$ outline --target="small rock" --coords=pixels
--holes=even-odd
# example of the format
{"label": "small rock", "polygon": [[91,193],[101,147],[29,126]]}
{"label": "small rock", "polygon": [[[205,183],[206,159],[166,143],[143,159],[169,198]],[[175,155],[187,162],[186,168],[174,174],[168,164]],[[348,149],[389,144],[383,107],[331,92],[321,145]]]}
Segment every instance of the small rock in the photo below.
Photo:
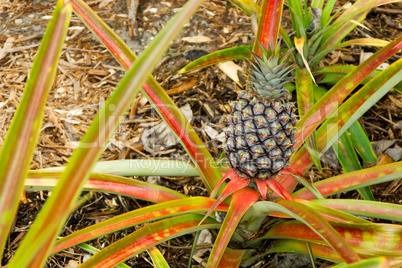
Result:
{"label": "small rock", "polygon": [[193,61],[199,58],[208,54],[206,51],[202,50],[188,50],[183,53],[186,59],[192,61]]}
{"label": "small rock", "polygon": [[[205,244],[212,243],[212,237],[211,233],[207,230],[202,230],[200,233],[199,240],[198,238],[197,245],[200,245]],[[199,249],[197,250],[196,250],[194,255],[200,258],[207,252],[211,250],[209,249]]]}
{"label": "small rock", "polygon": [[83,256],[83,262],[87,261],[91,256],[92,255],[87,255],[89,254]]}
{"label": "small rock", "polygon": [[157,184],[161,184],[160,181],[160,177],[158,176],[149,176],[147,177],[147,181],[148,183]]}
{"label": "small rock", "polygon": [[210,126],[209,125],[205,125],[204,128],[205,131],[208,136],[213,140],[217,140],[221,142],[224,142],[225,138],[224,132],[223,134],[218,132],[218,131],[214,129]]}
{"label": "small rock", "polygon": [[382,153],[384,152],[393,145],[396,141],[397,140],[381,140],[373,144],[373,149],[376,155],[378,156]]}

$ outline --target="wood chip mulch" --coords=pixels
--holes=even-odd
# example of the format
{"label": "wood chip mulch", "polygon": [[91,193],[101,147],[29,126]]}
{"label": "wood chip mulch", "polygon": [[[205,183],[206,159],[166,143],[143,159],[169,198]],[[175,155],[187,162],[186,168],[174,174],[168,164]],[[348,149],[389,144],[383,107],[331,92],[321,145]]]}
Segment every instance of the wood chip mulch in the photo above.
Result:
{"label": "wood chip mulch", "polygon": [[[176,73],[199,53],[216,51],[228,47],[250,44],[253,38],[250,19],[229,2],[214,0],[205,2],[175,40],[155,70],[153,75],[180,108],[189,104],[193,115],[192,124],[195,129],[214,157],[218,159],[222,150],[222,143],[218,136],[226,124],[224,116],[229,112],[229,103],[236,98],[236,84],[215,66],[182,75]],[[97,113],[126,72],[77,17],[73,14],[61,56],[55,81],[48,98],[39,139],[30,169],[38,169],[65,165]],[[56,1],[32,1],[17,0],[0,3],[0,146],[2,145],[9,125],[21,98],[27,78],[43,34],[52,13]],[[126,5],[127,0],[111,1],[90,0],[85,2],[123,38],[136,54],[140,53],[169,19],[186,1],[182,0],[168,1],[140,1],[134,29]],[[140,93],[122,120],[121,124],[102,155],[101,160],[158,158],[189,160],[181,146],[177,145],[169,147],[159,146],[151,153],[141,140],[143,132],[159,125],[161,120],[146,99]],[[71,215],[61,235],[65,236],[77,230],[114,216],[150,204],[146,202],[105,193],[91,193],[89,201]],[[402,95],[391,91],[360,119],[372,142],[383,140],[396,140],[395,146],[402,146]],[[402,3],[375,8],[363,24],[369,29],[359,27],[349,35],[348,39],[355,38],[372,37],[390,40],[401,34]],[[48,191],[33,191],[22,197],[17,219],[13,227],[1,265],[5,265],[9,261],[47,197]],[[187,267],[193,236],[187,235],[162,244],[159,248],[167,257],[172,267]],[[192,196],[207,194],[199,178],[157,178],[158,183]],[[51,256],[47,263],[48,267],[75,267],[89,256],[87,252],[74,247]],[[326,64],[358,64],[362,52],[376,52],[377,48],[353,47],[333,52],[325,60]],[[401,180],[373,187],[376,198],[382,201],[400,203],[402,194]],[[130,228],[92,241],[91,245],[100,248],[107,246],[136,229]],[[340,174],[342,170],[324,163],[324,171],[321,175],[313,168],[306,176],[314,181]],[[125,263],[133,267],[152,267],[149,256],[143,253]],[[278,256],[273,260],[267,261],[263,267],[278,267]],[[194,267],[205,267],[206,256],[194,262]],[[400,53],[390,58],[391,62],[401,57]],[[285,18],[290,16],[285,12],[284,24],[289,23]],[[358,198],[354,192],[349,197]],[[244,62],[235,62],[244,67]],[[324,261],[320,267],[326,267]]]}

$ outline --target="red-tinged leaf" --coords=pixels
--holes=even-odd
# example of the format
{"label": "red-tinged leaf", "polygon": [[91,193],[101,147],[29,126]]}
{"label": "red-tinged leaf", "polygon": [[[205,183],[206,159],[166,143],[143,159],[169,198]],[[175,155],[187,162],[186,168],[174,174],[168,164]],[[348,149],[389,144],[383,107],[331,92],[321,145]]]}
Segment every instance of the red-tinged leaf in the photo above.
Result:
{"label": "red-tinged leaf", "polygon": [[[96,248],[85,243],[83,243],[76,246],[92,254],[95,254],[100,251],[100,250]],[[116,264],[115,268],[129,268],[131,267],[123,263],[121,263],[117,265]]]}
{"label": "red-tinged leaf", "polygon": [[132,257],[149,248],[163,242],[179,236],[205,229],[220,229],[220,224],[211,219],[207,219],[200,226],[201,215],[190,214],[167,219],[153,223],[147,225],[105,248],[93,256],[81,265],[80,268],[91,268],[112,267],[121,262]]}
{"label": "red-tinged leaf", "polygon": [[[274,180],[276,180],[287,192],[291,193],[295,190],[294,189],[298,182],[292,175],[288,174],[283,174],[285,175],[275,177]],[[308,153],[305,155],[302,156],[306,156],[308,160],[306,161],[310,161],[308,166],[309,168],[311,164],[311,160]],[[287,167],[298,168],[300,167],[293,165],[291,165]]]}
{"label": "red-tinged leaf", "polygon": [[358,45],[361,46],[366,46],[383,47],[389,44],[389,42],[384,40],[372,38],[362,38],[360,39],[353,39],[330,47],[315,54],[308,62],[312,65],[310,66],[315,66],[326,56],[331,52],[343,47]]}
{"label": "red-tinged leaf", "polygon": [[7,240],[9,231],[14,221],[14,217],[18,208],[20,195],[23,189],[24,181],[27,175],[36,144],[40,131],[46,100],[57,70],[57,66],[70,19],[72,10],[70,4],[66,1],[59,0],[57,4],[45,33],[29,74],[22,98],[11,123],[1,149],[0,156],[0,246],[0,260]]}
{"label": "red-tinged leaf", "polygon": [[[303,147],[296,152],[292,158],[290,162],[289,168],[297,170],[301,173],[305,173],[310,167],[312,164],[312,160],[311,160],[309,152]],[[290,175],[285,174],[285,175],[278,178],[277,179],[278,183],[279,183],[289,192],[293,192],[293,191],[297,184],[298,183],[296,179],[295,179]],[[310,199],[315,199],[313,198],[307,198]],[[320,192],[322,195],[321,191]]]}
{"label": "red-tinged leaf", "polygon": [[[317,141],[318,148],[321,153],[325,152],[328,147],[332,145],[338,135],[340,135],[350,127],[358,118],[362,114],[387,92],[394,85],[401,80],[397,78],[400,77],[402,61],[400,60],[391,65],[368,83],[349,99],[335,112],[332,114],[340,116],[329,117],[317,131],[318,140]],[[302,173],[307,171],[311,164],[307,150],[304,148],[300,148],[291,158],[291,167]],[[284,181],[284,178],[280,179],[283,186],[289,191],[293,190],[296,184],[294,180],[288,180]],[[328,101],[329,92],[316,104]],[[330,114],[323,105],[321,112]],[[398,38],[400,39],[399,45],[402,46],[402,38]],[[355,73],[361,67],[359,67],[351,73]],[[324,119],[323,115],[315,114],[320,117]],[[374,56],[373,61],[377,60]],[[348,77],[347,75],[341,82]],[[335,106],[335,104],[331,104],[331,106]]]}
{"label": "red-tinged leaf", "polygon": [[[401,178],[402,176],[402,162],[398,162],[390,164],[369,168],[348,173],[336,176],[313,184],[324,196],[332,195],[339,192],[343,192],[371,185],[385,182]],[[314,197],[308,190],[303,188],[292,195],[296,198],[309,199],[314,199]]]}
{"label": "red-tinged leaf", "polygon": [[338,106],[367,76],[370,73],[374,70],[384,61],[402,48],[402,37],[401,35],[388,45],[377,52],[353,71],[347,75],[340,81],[325,95],[309,110],[305,116],[303,116],[297,124],[299,131],[296,135],[296,141],[295,148],[297,149],[302,144],[318,125],[322,123]]}
{"label": "red-tinged leaf", "polygon": [[[43,259],[46,259],[48,256],[46,248],[50,248],[52,246],[53,242],[54,241],[47,241],[47,243],[43,244],[43,245],[42,249],[38,251],[38,252],[33,259],[29,263],[26,267],[43,267]],[[52,235],[57,236],[57,235],[56,231],[53,231]]]}
{"label": "red-tinged leaf", "polygon": [[334,111],[334,116],[329,117],[321,126],[317,133],[319,135],[325,135],[325,140],[319,141],[319,148],[321,152],[326,151],[333,143],[337,138],[337,136],[341,135],[358,119],[371,107],[375,104],[396,84],[401,81],[402,73],[402,58],[392,64],[363,87]]}
{"label": "red-tinged leaf", "polygon": [[[55,246],[51,252],[54,253],[64,249],[109,233],[113,232],[146,222],[152,221],[168,217],[175,216],[182,214],[197,213],[201,213],[207,211],[213,204],[215,200],[204,197],[191,197],[179,200],[175,200],[149,206],[138,209],[112,218],[93,225],[89,226],[57,241]],[[224,212],[228,210],[228,206],[226,203],[222,203],[215,209]]]}
{"label": "red-tinged leaf", "polygon": [[[295,155],[293,159],[291,159],[289,167],[298,171],[303,174],[304,173],[309,169],[312,164],[312,159],[311,161],[310,155],[306,149],[302,148],[300,149],[295,154]],[[279,183],[289,192],[293,192],[293,191],[297,184],[298,183],[296,179],[291,176],[292,175],[285,175],[278,178],[277,179],[278,183]]]}
{"label": "red-tinged leaf", "polygon": [[[195,131],[181,112],[165,91],[156,81],[152,76],[149,76],[145,84],[143,84],[142,91],[145,96],[149,99],[153,106],[165,122],[179,138],[181,143],[186,151],[188,152],[201,176],[206,187],[210,193],[222,176],[213,158]],[[137,58],[134,53],[112,29],[95,14],[88,5],[81,0],[72,0],[73,8],[76,13],[79,17],[91,30],[110,51],[125,69],[129,69]]]}
{"label": "red-tinged leaf", "polygon": [[251,55],[250,51],[252,50],[252,46],[240,46],[238,47],[233,47],[214,52],[197,59],[187,65],[181,69],[178,73],[182,74],[209,66],[215,64],[227,61],[239,59],[250,59]]}
{"label": "red-tinged leaf", "polygon": [[[295,199],[295,201],[303,204],[306,205],[315,210],[328,221],[346,223],[369,223],[369,221],[360,218],[338,210],[334,209],[332,209],[317,202],[312,202],[307,200],[301,199]],[[274,212],[276,213],[271,213],[270,216],[287,218],[291,217],[286,214],[278,212]]]}
{"label": "red-tinged leaf", "polygon": [[231,168],[223,174],[225,175],[222,178],[215,187],[211,193],[210,197],[212,198],[216,198],[216,197],[219,192],[221,187],[225,181],[229,179],[238,177],[237,173],[232,169]]}
{"label": "red-tinged leaf", "polygon": [[216,200],[204,217],[203,220],[207,218],[214,209],[220,204],[228,197],[235,192],[240,190],[244,188],[248,185],[250,180],[249,179],[241,178],[236,174],[232,177],[230,181],[226,186],[219,197]]}
{"label": "red-tinged leaf", "polygon": [[289,174],[294,178],[301,184],[305,187],[318,199],[325,199],[321,194],[305,177],[299,172],[290,167],[286,167],[286,168],[282,170],[278,173],[282,174],[280,175]]}
{"label": "red-tinged leaf", "polygon": [[[118,126],[120,118],[127,110],[148,76],[169,45],[171,41],[179,32],[181,28],[197,8],[202,0],[189,0],[179,12],[174,15],[142,53],[138,59],[122,79],[94,119],[88,130],[81,139],[80,145],[74,152],[69,161],[68,165],[60,177],[58,184],[54,189],[51,196],[47,199],[40,212],[19,246],[9,266],[10,268],[31,267],[30,262],[39,258],[44,262],[46,256],[51,252],[51,245],[55,240],[70,212],[72,206],[76,201],[84,183],[89,177],[89,172],[102,153],[110,137]],[[31,252],[27,256],[26,252]]]}
{"label": "red-tinged leaf", "polygon": [[267,183],[265,181],[259,180],[255,180],[257,187],[260,193],[263,200],[264,202],[266,199],[268,187]]}
{"label": "red-tinged leaf", "polygon": [[393,221],[397,221],[402,222],[402,206],[397,204],[388,203],[372,201],[349,199],[325,199],[323,200],[312,200],[312,202],[331,208],[344,211],[354,215],[365,217],[377,218],[382,219]]}
{"label": "red-tinged leaf", "polygon": [[[281,200],[276,203],[264,201],[259,202],[253,205],[253,213],[257,217],[264,212],[269,213],[278,212],[285,213],[299,221],[289,221],[299,223],[302,225],[312,233],[319,237],[321,241],[325,241],[328,245],[332,247],[336,252],[342,256],[343,260],[349,263],[359,260],[358,256],[350,246],[334,228],[315,210],[301,203],[293,201]],[[247,243],[253,244],[264,239],[272,239],[277,237],[272,236],[271,231],[274,227],[273,227],[264,235]],[[289,238],[293,238],[290,235]]]}
{"label": "red-tinged leaf", "polygon": [[303,68],[296,68],[295,79],[296,86],[297,100],[299,116],[303,116],[314,104],[315,100],[314,97],[314,93],[313,89],[314,89],[312,81],[307,69]]}
{"label": "red-tinged leaf", "polygon": [[244,188],[240,190],[235,192],[233,196],[227,213],[219,233],[216,239],[207,264],[207,267],[221,267],[223,266],[218,266],[228,244],[238,224],[243,216],[247,211],[250,207],[253,204],[257,201],[260,195],[259,193],[249,188]]}
{"label": "red-tinged leaf", "polygon": [[258,29],[256,39],[254,46],[253,51],[258,52],[259,44],[261,44],[266,48],[275,46],[277,42],[282,17],[282,13],[284,4],[284,0],[264,0],[261,7],[261,14],[258,26]]}
{"label": "red-tinged leaf", "polygon": [[[325,84],[329,84],[333,85],[335,84],[342,79],[347,74],[351,71],[358,66],[347,66],[350,67],[355,67],[353,68],[345,68],[345,72],[323,72],[323,75],[320,76],[320,83]],[[376,69],[365,79],[359,84],[364,85],[371,81],[371,79],[375,77],[375,76],[383,71]],[[393,89],[398,92],[402,94],[402,82],[400,82],[396,85],[395,85]]]}
{"label": "red-tinged leaf", "polygon": [[[114,193],[129,196],[157,203],[174,200],[187,197],[185,195],[177,192],[169,188],[133,179],[107,174],[91,173],[89,180],[85,183],[83,187],[85,190],[89,190]],[[52,190],[58,182],[61,172],[53,171],[30,171],[25,182],[25,190]]]}
{"label": "red-tinged leaf", "polygon": [[[308,255],[309,253],[307,247],[306,242],[292,239],[285,240],[281,240],[275,241],[272,248],[265,252],[261,255],[258,255],[242,262],[246,265],[250,264],[250,266],[254,263],[259,259],[269,254],[286,252],[293,253],[299,253]],[[314,256],[323,259],[334,262],[339,262],[343,260],[332,248],[328,246],[315,244],[313,243],[309,243],[310,248]]]}
{"label": "red-tinged leaf", "polygon": [[337,233],[329,223],[319,214],[309,207],[297,202],[284,200],[277,203],[296,214],[300,217],[304,219],[309,225],[302,224],[308,229],[324,240],[343,258],[345,262],[350,263],[357,261],[360,259],[359,257],[350,246],[342,237],[339,233]]}
{"label": "red-tinged leaf", "polygon": [[[351,72],[359,66],[345,65],[334,65],[332,66],[328,66],[315,69],[314,74],[321,74],[325,75],[321,78],[321,83],[335,84],[340,80],[347,74]],[[361,82],[363,85],[367,83],[373,78],[377,75],[383,71],[381,70],[376,69],[369,74],[366,79]],[[400,82],[395,86],[395,90],[398,90],[398,92],[402,92],[402,82]],[[330,76],[333,75],[333,78]]]}
{"label": "red-tinged leaf", "polygon": [[[301,117],[311,109],[315,102],[314,96],[314,87],[313,83],[312,76],[310,76],[311,72],[305,68],[297,68],[295,73],[296,81],[297,105],[298,103],[299,116]],[[319,152],[317,148],[316,132],[314,131],[305,144],[306,149],[309,151],[311,159],[320,172],[322,172],[321,162],[320,161]],[[299,50],[302,51],[302,49]]]}
{"label": "red-tinged leaf", "polygon": [[388,259],[384,257],[376,257],[378,258],[373,258],[364,260],[351,264],[342,264],[331,267],[333,268],[384,268],[401,267],[402,265],[402,260]]}
{"label": "red-tinged leaf", "polygon": [[[261,259],[271,254],[276,253],[287,253],[285,252],[293,253],[297,253],[309,255],[309,252],[307,247],[307,243],[302,241],[289,239],[285,240],[279,240],[272,243],[272,247],[268,250],[263,253],[264,254],[256,255],[242,262],[243,267],[250,267]],[[309,246],[314,256],[322,259],[337,263],[342,261],[342,259],[331,247],[309,243]]]}
{"label": "red-tinged leaf", "polygon": [[[332,227],[350,246],[350,250],[354,251],[365,258],[368,257],[382,256],[397,257],[401,256],[402,252],[402,227],[397,225],[387,224],[380,224],[366,223],[356,224],[331,222]],[[274,226],[262,237],[265,239],[296,239],[307,242],[318,244],[325,244],[321,237],[304,224],[298,221],[288,221]]]}
{"label": "red-tinged leaf", "polygon": [[[392,64],[363,87],[336,110],[333,113],[334,116],[328,118],[317,131],[318,141],[318,148],[321,153],[325,152],[335,141],[339,135],[341,135],[365,112],[371,107],[397,83],[400,81],[402,64],[402,60],[399,60]],[[291,159],[292,164],[297,169],[304,172],[311,163],[306,157],[304,148],[301,148]]]}
{"label": "red-tinged leaf", "polygon": [[346,46],[350,46],[355,45],[366,46],[383,47],[389,44],[389,41],[384,40],[375,38],[361,38],[357,39],[352,39],[344,42],[339,45]]}
{"label": "red-tinged leaf", "polygon": [[242,250],[232,249],[228,247],[226,247],[225,251],[219,263],[219,267],[227,267],[234,268],[239,267],[246,252],[246,250]]}
{"label": "red-tinged leaf", "polygon": [[323,39],[323,43],[322,48],[325,49],[335,45],[342,41],[346,35],[352,31],[357,25],[350,20],[362,22],[365,18],[370,9],[382,5],[398,2],[400,0],[359,0],[353,4],[350,8],[346,9],[334,22],[334,24],[340,23],[341,26],[337,27],[333,30],[327,32]]}
{"label": "red-tinged leaf", "polygon": [[276,180],[272,180],[274,179],[270,180],[266,180],[265,182],[270,189],[271,189],[277,194],[281,197],[286,200],[293,200],[293,198],[287,190]]}
{"label": "red-tinged leaf", "polygon": [[[346,133],[343,133],[336,142],[332,146],[345,172],[349,172],[362,169],[359,160],[355,151],[355,149],[360,153],[364,161],[369,159],[370,163],[374,158],[376,163],[376,157],[369,140],[364,130],[358,121],[355,121],[349,128]],[[365,200],[374,200],[374,197],[369,187],[365,187],[363,188],[357,189],[361,195]],[[315,95],[317,100],[323,96],[326,91],[316,86],[315,91]]]}

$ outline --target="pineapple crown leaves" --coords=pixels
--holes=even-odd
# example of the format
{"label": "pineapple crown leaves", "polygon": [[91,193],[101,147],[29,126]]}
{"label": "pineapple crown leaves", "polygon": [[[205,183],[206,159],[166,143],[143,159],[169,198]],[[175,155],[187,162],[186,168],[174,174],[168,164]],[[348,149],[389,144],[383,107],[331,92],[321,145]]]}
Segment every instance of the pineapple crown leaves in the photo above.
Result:
{"label": "pineapple crown leaves", "polygon": [[268,50],[261,45],[260,48],[261,56],[256,53],[251,52],[253,59],[249,61],[251,70],[250,75],[250,79],[247,85],[254,90],[256,94],[260,95],[261,97],[274,100],[283,98],[290,99],[290,94],[284,85],[293,79],[287,75],[294,69],[294,66],[286,64],[286,60],[291,52],[290,50],[281,57],[279,57],[278,52],[274,51],[270,48]]}

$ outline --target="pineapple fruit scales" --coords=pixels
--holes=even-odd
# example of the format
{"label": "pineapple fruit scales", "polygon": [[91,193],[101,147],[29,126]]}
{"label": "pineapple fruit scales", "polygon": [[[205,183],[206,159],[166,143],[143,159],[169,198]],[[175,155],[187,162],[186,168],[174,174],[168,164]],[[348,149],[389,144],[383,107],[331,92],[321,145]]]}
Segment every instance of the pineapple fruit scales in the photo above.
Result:
{"label": "pineapple fruit scales", "polygon": [[267,51],[261,48],[261,56],[253,53],[253,59],[250,64],[251,70],[248,89],[239,93],[236,101],[232,103],[232,110],[228,119],[229,125],[225,132],[226,140],[224,147],[229,166],[241,177],[251,179],[267,180],[276,174],[287,165],[290,157],[294,151],[293,144],[295,143],[296,123],[295,105],[290,101],[291,95],[284,85],[292,79],[288,75],[292,68],[273,54],[269,56]]}

